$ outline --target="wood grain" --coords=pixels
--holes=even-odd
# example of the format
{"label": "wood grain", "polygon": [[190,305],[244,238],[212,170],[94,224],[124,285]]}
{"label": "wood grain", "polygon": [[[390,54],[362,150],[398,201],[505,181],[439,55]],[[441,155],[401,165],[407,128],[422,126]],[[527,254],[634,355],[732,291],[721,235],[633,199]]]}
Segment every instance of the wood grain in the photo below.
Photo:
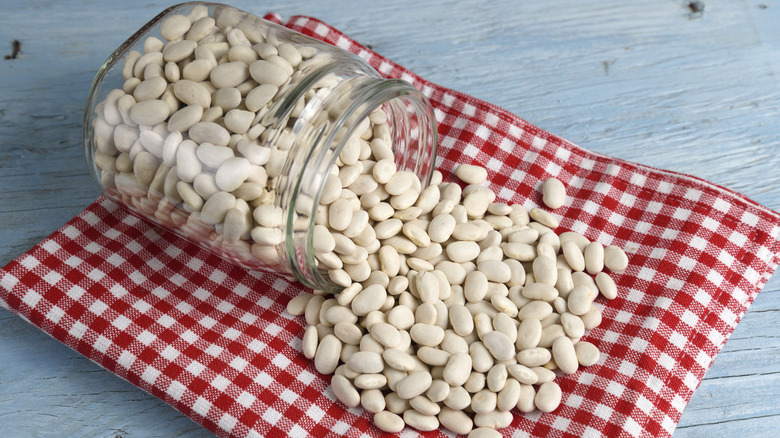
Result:
{"label": "wood grain", "polygon": [[[424,2],[404,0],[392,2],[333,1],[329,2],[269,0],[261,3],[240,0],[230,4],[257,14],[274,11],[286,16],[300,14],[316,16],[430,80],[501,106],[533,123],[593,151],[700,177],[745,194],[769,208],[780,210],[780,130],[776,129],[780,110],[780,1],[704,1],[703,13],[693,14],[685,1],[513,1],[509,0]],[[154,0],[144,2],[43,0],[5,3],[0,18],[0,51],[10,55],[14,38],[22,43],[17,59],[0,60],[0,266],[5,264],[58,228],[94,200],[98,192],[85,167],[81,150],[81,125],[87,93],[97,68],[126,37],[171,3]],[[210,434],[162,402],[105,371],[8,312],[0,311],[0,435],[5,436],[196,437]],[[780,279],[770,279],[727,343],[682,416],[675,437],[780,435]]]}

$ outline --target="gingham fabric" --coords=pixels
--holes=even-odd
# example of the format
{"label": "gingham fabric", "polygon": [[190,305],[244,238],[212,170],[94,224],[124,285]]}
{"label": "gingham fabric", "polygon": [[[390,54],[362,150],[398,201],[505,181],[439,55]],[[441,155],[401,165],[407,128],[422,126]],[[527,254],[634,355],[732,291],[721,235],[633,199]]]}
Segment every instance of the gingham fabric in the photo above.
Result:
{"label": "gingham fabric", "polygon": [[[631,267],[615,276],[620,292],[615,301],[596,301],[603,313],[603,323],[585,336],[603,352],[599,363],[558,380],[564,392],[562,407],[550,414],[516,412],[513,424],[502,432],[509,436],[670,436],[686,404],[730,334],[778,264],[780,216],[738,194],[695,178],[655,169],[588,152],[534,126],[497,107],[427,81],[362,46],[327,25],[312,18],[293,17],[287,26],[360,54],[387,77],[401,77],[415,84],[432,100],[439,123],[440,145],[437,167],[451,180],[449,172],[457,163],[478,163],[488,168],[491,187],[501,200],[530,208],[540,203],[538,189],[542,180],[554,175],[567,185],[568,201],[558,212],[562,220],[559,231],[572,230],[603,243],[626,248]],[[329,385],[330,377],[319,374],[300,351],[305,319],[285,313],[286,302],[306,289],[279,277],[243,270],[128,213],[102,197],[65,226],[0,271],[0,304],[108,370],[162,399],[218,435],[239,437],[380,436],[363,409],[348,409],[337,401]],[[401,435],[412,436],[418,433],[408,427]],[[446,436],[449,432],[435,431],[426,436]]]}

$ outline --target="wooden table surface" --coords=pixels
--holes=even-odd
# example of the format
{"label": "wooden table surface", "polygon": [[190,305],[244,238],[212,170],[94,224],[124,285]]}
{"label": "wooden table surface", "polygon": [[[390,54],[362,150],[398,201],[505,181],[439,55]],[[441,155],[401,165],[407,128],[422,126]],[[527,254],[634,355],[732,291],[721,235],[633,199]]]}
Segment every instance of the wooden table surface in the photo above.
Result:
{"label": "wooden table surface", "polygon": [[[386,2],[345,1],[235,0],[232,5],[257,14],[274,11],[286,17],[297,14],[313,15],[429,79],[504,107],[542,128],[595,151],[654,166],[692,174],[743,193],[771,209],[780,211],[780,0],[631,1],[515,0],[422,2],[418,0]],[[81,130],[83,111],[89,87],[98,67],[121,42],[170,3],[158,1],[1,0],[0,54],[11,56],[13,39],[22,43],[17,58],[0,60],[0,267],[28,249],[90,204],[99,195],[83,161]],[[0,310],[0,436],[197,437],[211,434],[170,407],[87,360],[5,310]],[[674,437],[780,436],[780,278],[772,277],[722,350],[683,414]]]}

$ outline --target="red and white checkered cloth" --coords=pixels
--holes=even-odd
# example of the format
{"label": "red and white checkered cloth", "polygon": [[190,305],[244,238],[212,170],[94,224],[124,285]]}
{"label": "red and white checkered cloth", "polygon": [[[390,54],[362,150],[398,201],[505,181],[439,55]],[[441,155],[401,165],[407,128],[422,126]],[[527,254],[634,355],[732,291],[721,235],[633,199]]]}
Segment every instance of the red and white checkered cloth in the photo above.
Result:
{"label": "red and white checkered cloth", "polygon": [[[489,168],[491,187],[501,200],[531,207],[539,203],[538,186],[551,175],[566,183],[568,196],[559,230],[574,230],[594,240],[624,247],[630,258],[630,268],[614,277],[621,289],[617,300],[596,302],[603,310],[603,323],[585,336],[602,351],[600,363],[559,379],[564,395],[562,405],[555,413],[516,414],[511,427],[503,432],[517,436],[670,436],[687,402],[745,311],[780,262],[780,216],[738,194],[695,178],[634,164],[589,152],[546,132],[497,107],[427,81],[362,46],[326,24],[308,17],[293,17],[287,26],[359,54],[386,76],[406,78],[432,100],[439,123],[440,145],[437,167],[445,173],[457,163],[476,162]],[[300,351],[305,320],[285,313],[286,302],[304,289],[277,276],[246,271],[129,214],[102,197],[80,215],[0,271],[0,304],[119,376],[162,399],[220,436],[378,436],[367,411],[344,408],[329,387],[330,377],[320,375]],[[441,430],[424,435],[444,436]],[[416,434],[407,428],[402,436]]]}

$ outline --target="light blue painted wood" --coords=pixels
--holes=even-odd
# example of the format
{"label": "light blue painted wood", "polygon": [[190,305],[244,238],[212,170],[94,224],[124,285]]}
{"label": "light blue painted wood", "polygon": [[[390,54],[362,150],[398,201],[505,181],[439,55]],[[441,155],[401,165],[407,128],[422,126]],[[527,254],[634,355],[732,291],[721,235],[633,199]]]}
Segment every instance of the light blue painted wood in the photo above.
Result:
{"label": "light blue painted wood", "polygon": [[[511,0],[422,2],[406,0],[392,2],[334,1],[329,2],[269,0],[261,3],[242,0],[231,4],[258,14],[273,10],[285,16],[300,14],[316,16],[429,79],[504,107],[537,125],[592,150],[649,165],[689,173],[741,192],[772,209],[780,210],[780,86],[780,0],[706,1],[703,15],[692,17],[685,1],[611,0],[588,2],[569,0],[516,2]],[[171,3],[154,0],[144,2],[53,0],[18,2],[0,2],[0,54],[10,53],[13,38],[23,42],[19,59],[0,61],[0,264],[5,264],[59,227],[91,202],[97,195],[80,153],[81,120],[87,92],[98,66],[127,36]],[[4,310],[0,315],[0,436],[96,436],[100,437],[209,436],[204,430],[163,403],[105,371]],[[780,435],[780,280],[775,276],[769,281],[720,354],[682,416],[675,437]]]}

